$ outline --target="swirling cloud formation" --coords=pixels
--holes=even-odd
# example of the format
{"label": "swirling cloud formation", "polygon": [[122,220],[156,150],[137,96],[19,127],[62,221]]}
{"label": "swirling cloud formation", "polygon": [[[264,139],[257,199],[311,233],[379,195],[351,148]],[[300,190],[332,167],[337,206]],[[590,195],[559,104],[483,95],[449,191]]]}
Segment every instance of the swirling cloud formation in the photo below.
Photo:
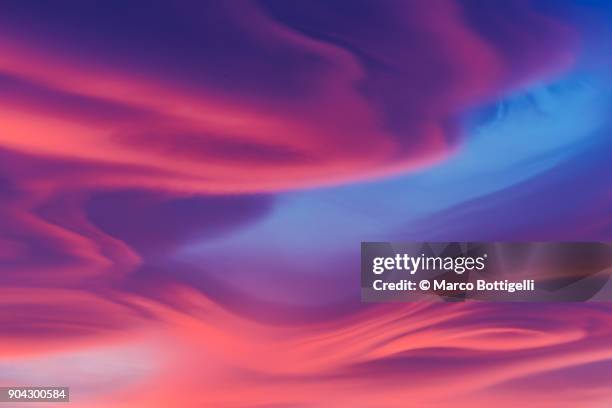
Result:
{"label": "swirling cloud formation", "polygon": [[366,305],[359,302],[359,242],[378,240],[609,240],[612,236],[609,122],[612,8],[605,4],[575,4],[571,1],[515,2],[445,1],[379,2],[357,1],[107,2],[96,4],[70,0],[59,3],[4,1],[0,6],[0,341],[0,384],[71,385],[71,407],[296,407],[515,406],[518,397],[528,407],[596,407],[612,405],[612,309],[606,304],[527,305],[462,303]]}

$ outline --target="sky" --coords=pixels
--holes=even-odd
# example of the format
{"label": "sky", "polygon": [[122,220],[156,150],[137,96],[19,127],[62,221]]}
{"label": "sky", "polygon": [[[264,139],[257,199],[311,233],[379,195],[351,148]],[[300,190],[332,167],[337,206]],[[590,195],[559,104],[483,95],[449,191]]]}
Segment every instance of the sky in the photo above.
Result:
{"label": "sky", "polygon": [[609,407],[612,403],[612,306],[607,303],[518,304],[481,302],[365,304],[360,301],[359,247],[361,241],[612,241],[612,6],[605,0],[546,0],[499,2],[474,0],[382,1],[151,1],[1,1],[0,6],[0,385],[54,385],[71,387],[71,407],[225,407],[234,408],[482,406],[513,407],[518,399],[526,407]]}

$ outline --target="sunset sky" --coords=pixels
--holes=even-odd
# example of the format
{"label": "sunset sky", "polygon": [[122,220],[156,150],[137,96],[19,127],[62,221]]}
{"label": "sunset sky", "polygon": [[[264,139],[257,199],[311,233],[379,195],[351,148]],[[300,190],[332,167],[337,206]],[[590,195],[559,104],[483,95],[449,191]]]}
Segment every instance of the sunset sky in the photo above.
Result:
{"label": "sunset sky", "polygon": [[139,408],[299,408],[512,407],[612,407],[612,303],[488,303],[484,302],[367,304],[360,301],[359,254],[360,241],[612,241],[612,4],[604,0],[487,1],[483,0],[345,1],[308,0],[216,1],[0,1],[0,385],[69,385],[71,402],[52,406]]}

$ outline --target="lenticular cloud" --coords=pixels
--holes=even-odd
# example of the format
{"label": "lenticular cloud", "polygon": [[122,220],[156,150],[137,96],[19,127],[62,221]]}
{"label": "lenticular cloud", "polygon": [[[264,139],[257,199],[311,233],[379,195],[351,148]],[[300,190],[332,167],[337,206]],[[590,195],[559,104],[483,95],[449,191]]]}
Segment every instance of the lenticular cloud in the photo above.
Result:
{"label": "lenticular cloud", "polygon": [[612,235],[610,220],[610,96],[609,23],[612,11],[607,5],[574,5],[572,1],[492,3],[472,1],[346,2],[264,0],[259,2],[109,3],[94,5],[76,1],[32,6],[11,0],[0,5],[0,380],[8,384],[58,384],[71,386],[71,405],[82,407],[297,407],[514,406],[518,397],[529,407],[598,407],[612,404],[612,391],[606,380],[612,370],[612,310],[605,304],[362,304],[359,299],[359,242],[364,241],[502,241],[609,240]]}

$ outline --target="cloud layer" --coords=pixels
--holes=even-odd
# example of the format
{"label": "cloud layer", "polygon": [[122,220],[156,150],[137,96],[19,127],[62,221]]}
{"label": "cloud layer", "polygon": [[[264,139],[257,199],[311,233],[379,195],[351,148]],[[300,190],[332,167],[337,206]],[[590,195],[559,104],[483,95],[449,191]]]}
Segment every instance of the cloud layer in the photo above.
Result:
{"label": "cloud layer", "polygon": [[612,310],[605,304],[529,305],[507,304],[417,304],[369,306],[360,303],[356,281],[360,240],[608,240],[612,237],[609,120],[610,93],[608,25],[612,12],[605,6],[577,6],[569,2],[485,3],[474,1],[378,2],[270,1],[129,4],[111,1],[97,7],[77,0],[26,8],[23,2],[4,2],[0,7],[0,335],[0,384],[70,384],[73,407],[287,407],[510,406],[520,397],[528,407],[597,407],[612,404],[612,390],[605,380],[612,371]]}

